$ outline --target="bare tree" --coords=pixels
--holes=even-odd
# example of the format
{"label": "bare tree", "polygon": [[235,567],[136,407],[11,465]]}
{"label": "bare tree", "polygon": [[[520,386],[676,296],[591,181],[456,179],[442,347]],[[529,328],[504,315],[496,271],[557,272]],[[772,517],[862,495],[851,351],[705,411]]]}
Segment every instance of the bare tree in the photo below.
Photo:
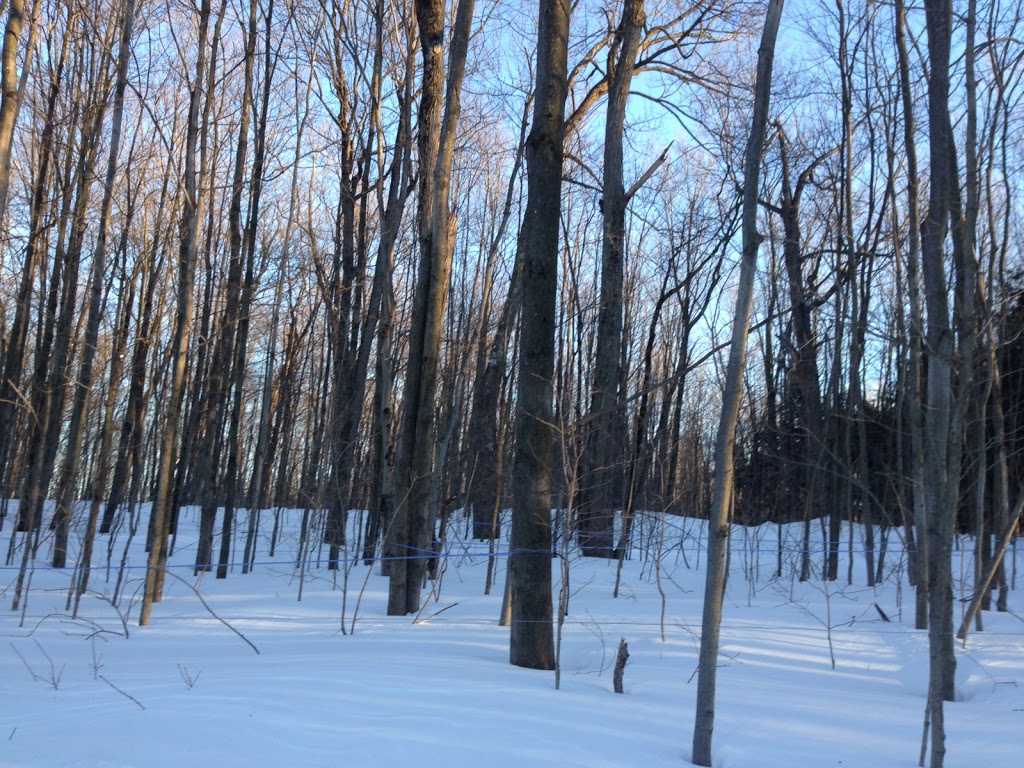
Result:
{"label": "bare tree", "polygon": [[390,573],[388,614],[414,613],[419,609],[421,585],[426,567],[425,553],[433,532],[434,519],[428,503],[434,453],[433,427],[439,353],[451,270],[452,239],[449,189],[457,126],[461,110],[461,91],[471,30],[473,0],[459,0],[448,62],[449,72],[446,83],[443,54],[445,7],[444,0],[418,0],[416,6],[424,68],[419,117],[418,149],[420,166],[417,215],[419,232],[420,262],[411,320],[412,329],[404,390],[403,414],[396,461],[395,487],[399,497],[393,534],[399,559]]}
{"label": "bare tree", "polygon": [[[74,382],[73,401],[67,438],[66,455],[61,473],[55,514],[57,530],[53,561],[53,567],[64,567],[66,557],[68,532],[72,513],[73,494],[79,467],[84,430],[83,420],[88,392],[92,382],[103,304],[103,280],[107,262],[107,245],[111,209],[121,143],[125,92],[135,13],[135,0],[125,0],[119,11],[119,38],[112,112],[110,145],[103,183],[103,197],[101,201],[99,227],[89,276],[85,335],[78,376]],[[83,556],[86,564],[91,556],[92,539],[98,515],[98,505],[93,503],[90,513]]]}
{"label": "bare tree", "polygon": [[896,0],[894,9],[895,17],[895,39],[899,72],[900,92],[904,126],[903,142],[907,165],[907,293],[910,305],[908,328],[909,366],[906,403],[911,445],[911,472],[917,547],[910,559],[916,586],[915,620],[917,629],[925,629],[927,625],[928,567],[925,495],[924,403],[920,402],[924,327],[924,314],[921,305],[919,268],[920,254],[919,197],[915,127],[906,36],[906,20],[903,0]]}
{"label": "bare tree", "polygon": [[0,52],[0,219],[6,214],[10,182],[13,134],[16,122],[24,97],[28,71],[31,63],[39,3],[33,2],[28,40],[24,47],[25,55],[22,74],[19,78],[17,70],[19,44],[24,22],[25,0],[8,0],[8,17],[4,32],[2,48]]}
{"label": "bare tree", "polygon": [[623,279],[625,252],[626,212],[630,197],[623,183],[623,149],[626,109],[634,68],[646,19],[643,0],[624,0],[620,22],[615,30],[608,54],[608,100],[605,120],[604,173],[601,204],[602,218],[601,282],[593,388],[590,407],[590,424],[578,520],[579,543],[584,556],[611,557],[613,553],[614,515],[615,502],[621,495],[623,450],[624,416],[621,409],[621,370],[623,323]]}
{"label": "bare tree", "polygon": [[767,124],[775,46],[784,0],[770,0],[759,48],[751,129],[744,157],[743,202],[741,223],[742,241],[742,256],[730,348],[716,448],[714,493],[709,518],[707,571],[702,622],[692,760],[697,765],[710,767],[715,709],[715,689],[722,607],[724,597],[726,548],[730,532],[729,513],[733,489],[733,457],[736,426],[742,392],[743,372],[760,238],[757,232],[757,216],[760,170]]}
{"label": "bare tree", "polygon": [[185,379],[194,302],[193,294],[201,219],[203,211],[201,193],[205,187],[208,170],[206,153],[213,96],[208,90],[213,60],[220,38],[220,31],[226,5],[222,2],[218,13],[214,16],[211,0],[202,0],[198,13],[197,57],[193,77],[189,84],[188,120],[186,125],[183,186],[184,196],[179,227],[180,236],[178,258],[178,292],[172,348],[172,374],[165,428],[162,442],[151,524],[153,533],[147,565],[146,579],[139,622],[143,626],[149,622],[153,602],[158,602],[162,595],[163,573],[174,503],[172,470],[185,391]]}
{"label": "bare tree", "polygon": [[550,457],[552,452],[555,307],[558,270],[560,200],[565,122],[564,115],[567,84],[567,43],[570,13],[569,0],[540,0],[538,10],[537,81],[533,123],[526,146],[528,196],[523,225],[522,311],[515,446],[512,489],[513,509],[508,578],[511,585],[510,661],[513,665],[541,669],[554,669],[552,617]]}
{"label": "bare tree", "polygon": [[959,474],[958,425],[954,425],[953,378],[954,338],[949,316],[944,247],[955,194],[956,158],[949,113],[950,54],[952,30],[952,12],[950,0],[925,0],[929,71],[928,90],[928,113],[930,172],[928,209],[922,227],[921,260],[925,294],[926,325],[925,342],[928,351],[927,386],[923,441],[928,557],[929,629],[929,679],[928,708],[931,725],[931,767],[942,768],[945,752],[944,701],[953,701],[955,661],[953,640],[951,550]]}

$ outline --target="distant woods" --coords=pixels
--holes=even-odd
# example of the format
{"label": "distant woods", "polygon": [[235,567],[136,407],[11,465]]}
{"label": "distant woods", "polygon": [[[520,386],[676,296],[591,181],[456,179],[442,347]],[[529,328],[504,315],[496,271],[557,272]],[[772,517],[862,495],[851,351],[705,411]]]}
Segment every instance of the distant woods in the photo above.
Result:
{"label": "distant woods", "polygon": [[[537,83],[537,7],[516,2],[417,0],[5,0],[0,77],[0,511],[6,563],[23,568],[13,598],[17,607],[31,563],[76,568],[76,591],[87,590],[92,549],[117,536],[146,536],[151,553],[144,612],[161,596],[163,563],[182,506],[199,509],[198,570],[247,571],[259,536],[274,539],[281,513],[303,516],[306,548],[334,569],[344,558],[385,559],[393,614],[417,611],[427,556],[455,525],[484,541],[504,534],[515,499],[546,492],[558,536],[568,531],[589,556],[625,557],[636,509],[706,518],[711,503],[717,430],[740,254],[740,200],[763,3],[623,0],[542,5],[566,17],[564,84]],[[954,528],[983,533],[979,578],[1006,528],[1024,477],[1024,267],[1022,258],[1024,7],[1005,1],[957,3],[943,52],[934,9],[841,0],[789,8],[780,31],[757,201],[759,254],[736,431],[730,518],[743,524],[802,522],[801,577],[877,582],[892,568],[885,531],[899,531],[916,583],[925,583]],[[562,177],[530,218],[531,164]],[[547,527],[519,538],[523,550],[552,547]],[[1007,580],[997,571],[991,600],[1005,609]],[[517,488],[516,468],[544,473],[538,484]],[[844,520],[864,523],[858,539],[841,540]],[[345,537],[352,509],[363,523],[356,542]],[[853,551],[849,572],[839,573],[840,551]]]}

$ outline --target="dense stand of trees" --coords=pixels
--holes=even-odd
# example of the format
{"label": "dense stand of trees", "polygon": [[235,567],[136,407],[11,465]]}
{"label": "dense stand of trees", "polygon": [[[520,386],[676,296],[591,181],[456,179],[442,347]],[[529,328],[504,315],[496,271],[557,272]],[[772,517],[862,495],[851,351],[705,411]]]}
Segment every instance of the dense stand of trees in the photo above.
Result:
{"label": "dense stand of trees", "polygon": [[[201,522],[195,569],[248,570],[259,534],[275,538],[282,510],[301,510],[306,554],[325,546],[327,563],[384,556],[393,614],[417,611],[427,555],[456,523],[493,541],[508,506],[564,509],[586,555],[626,557],[634,509],[707,517],[716,467],[714,440],[736,288],[744,160],[764,3],[741,0],[600,0],[524,7],[520,2],[336,0],[5,0],[0,72],[0,519],[8,564],[21,564],[12,604],[18,608],[33,562],[76,569],[75,594],[86,591],[93,548],[130,535],[146,536],[151,554],[142,621],[162,594],[162,569],[182,505],[197,506]],[[928,0],[922,8],[857,0],[794,5],[784,16],[755,198],[758,250],[746,368],[737,402],[732,492],[725,512],[737,523],[803,523],[799,578],[881,581],[892,566],[882,531],[895,530],[909,554],[921,626],[947,625],[945,568],[953,529],[982,534],[977,578],[988,570],[1024,479],[1024,284],[1022,264],[1024,5],[1013,0]],[[513,522],[513,546],[528,551],[550,548],[548,521]],[[550,666],[550,638],[522,637],[520,664]],[[1007,577],[995,570],[995,607],[1006,609]],[[359,541],[345,540],[351,510],[361,510]],[[861,521],[863,537],[842,542],[843,521]],[[948,698],[951,676],[933,677],[933,695]],[[533,566],[510,570],[543,588]],[[841,550],[855,554],[839,573]]]}

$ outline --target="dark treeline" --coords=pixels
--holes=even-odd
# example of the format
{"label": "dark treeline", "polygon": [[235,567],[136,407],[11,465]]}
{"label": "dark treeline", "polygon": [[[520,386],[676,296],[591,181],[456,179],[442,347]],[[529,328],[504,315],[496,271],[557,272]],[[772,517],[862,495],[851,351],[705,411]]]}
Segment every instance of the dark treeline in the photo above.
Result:
{"label": "dark treeline", "polygon": [[[183,504],[200,509],[196,570],[248,568],[258,536],[275,537],[281,510],[294,510],[332,568],[344,557],[389,556],[390,612],[416,612],[426,563],[404,555],[431,549],[457,524],[479,540],[497,537],[512,499],[521,372],[538,351],[519,337],[524,312],[535,313],[537,230],[526,226],[529,165],[538,163],[535,8],[517,2],[338,0],[5,0],[0,115],[0,516],[8,564],[22,565],[13,604],[22,599],[26,569],[43,556],[55,567],[77,567],[76,592],[87,590],[92,549],[115,536],[148,536],[151,567],[166,557]],[[927,503],[926,427],[947,366],[950,487],[959,528],[984,535],[979,576],[1009,526],[1024,478],[1024,283],[1021,260],[1024,6],[1008,0],[953,3],[944,168],[926,149],[938,133],[924,10],[862,0],[790,4],[780,31],[759,198],[760,255],[737,441],[733,520],[746,524],[802,522],[806,535],[800,577],[878,582],[887,572],[884,529],[898,529],[918,583],[925,577],[921,526]],[[554,447],[545,467],[553,508],[568,509],[584,555],[624,557],[635,509],[705,518],[711,500],[715,435],[735,285],[743,163],[763,2],[609,0],[572,7],[561,130],[562,175],[559,222],[541,237],[558,244],[553,375],[546,383]],[[144,617],[160,596],[162,570],[147,578]],[[841,548],[856,552],[863,570],[838,573]],[[933,177],[944,181],[944,216],[928,194]],[[350,510],[362,510],[358,541],[346,540]],[[844,521],[861,522],[864,538],[840,540]],[[1005,610],[1007,579],[999,573],[995,602]],[[945,331],[934,325],[945,289]]]}

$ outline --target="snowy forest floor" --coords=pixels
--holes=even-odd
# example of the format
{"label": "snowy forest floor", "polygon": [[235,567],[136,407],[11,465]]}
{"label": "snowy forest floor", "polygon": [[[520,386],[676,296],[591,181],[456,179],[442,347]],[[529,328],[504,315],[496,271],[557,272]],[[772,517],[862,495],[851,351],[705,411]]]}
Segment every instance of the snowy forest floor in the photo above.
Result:
{"label": "snowy forest floor", "polygon": [[[192,571],[198,514],[185,510],[171,562],[174,573],[148,627],[138,627],[138,601],[144,576],[143,529],[129,547],[123,595],[116,608],[109,603],[124,542],[115,541],[113,570],[106,574],[106,536],[97,541],[94,572],[77,620],[64,610],[73,569],[47,569],[47,542],[40,547],[24,615],[9,610],[18,570],[10,566],[0,574],[0,636],[0,766],[494,766],[636,766],[644,768],[686,765],[692,736],[703,583],[704,528],[698,521],[646,515],[638,524],[634,555],[622,568],[620,596],[612,598],[617,563],[568,555],[570,604],[561,646],[561,690],[554,690],[554,675],[508,665],[508,630],[497,625],[505,573],[504,545],[499,545],[492,594],[484,595],[488,546],[464,539],[465,525],[456,522],[420,619],[386,617],[387,579],[360,563],[331,573],[316,551],[298,568],[300,512],[285,512],[275,558],[267,554],[272,513],[264,513],[255,568],[244,576],[236,566],[226,581]],[[882,585],[866,588],[861,528],[854,528],[853,584],[848,586],[845,560],[837,582],[798,581],[801,526],[765,526],[734,532],[723,624],[714,753],[715,768],[774,768],[779,767],[910,768],[918,763],[927,680],[927,635],[913,628],[913,590],[907,586],[903,547],[893,531]],[[1024,598],[1012,590],[1009,613],[984,613],[985,628],[957,645],[957,703],[947,704],[947,767],[1012,768],[1024,757]],[[960,538],[955,561],[957,617],[971,583],[973,540]],[[612,692],[612,667],[620,637],[630,644],[624,696]],[[1024,553],[1009,550],[1008,574],[1024,567]],[[562,557],[553,560],[556,605]],[[11,517],[1,538],[8,547]]]}

